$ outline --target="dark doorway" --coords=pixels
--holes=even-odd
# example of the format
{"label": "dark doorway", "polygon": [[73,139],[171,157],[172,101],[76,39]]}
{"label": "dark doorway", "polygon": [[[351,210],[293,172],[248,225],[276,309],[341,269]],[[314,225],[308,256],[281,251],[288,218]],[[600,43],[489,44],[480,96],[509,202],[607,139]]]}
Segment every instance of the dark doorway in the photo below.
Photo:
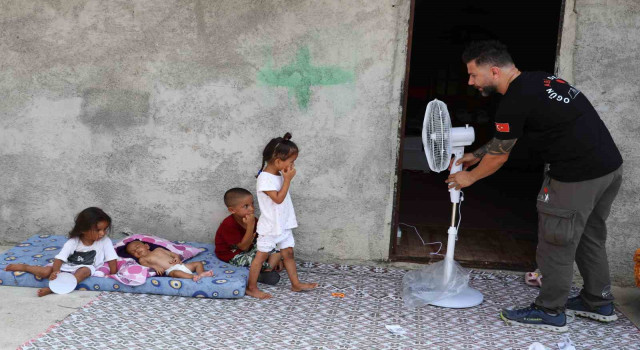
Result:
{"label": "dark doorway", "polygon": [[[476,141],[464,151],[470,152],[489,141],[493,136],[494,125],[493,116],[500,99],[499,95],[486,98],[467,85],[468,75],[460,57],[466,44],[471,40],[496,39],[507,45],[518,68],[525,71],[539,70],[554,73],[562,1],[514,1],[510,0],[480,1],[461,0],[439,1],[415,0],[414,7],[406,107],[404,119],[401,164],[396,219],[402,234],[392,236],[391,259],[428,262],[442,258],[431,254],[437,250],[438,245],[426,245],[422,243],[439,242],[446,244],[451,206],[445,182],[448,172],[436,173],[428,171],[420,137],[425,110],[429,101],[438,98],[447,104],[454,127],[469,124],[475,128]],[[513,150],[508,162],[495,174],[476,183],[464,191],[465,200],[462,205],[462,218],[456,250],[456,259],[466,266],[523,270],[534,268],[537,230],[536,196],[541,185],[543,164],[530,149],[526,139],[520,139]]]}

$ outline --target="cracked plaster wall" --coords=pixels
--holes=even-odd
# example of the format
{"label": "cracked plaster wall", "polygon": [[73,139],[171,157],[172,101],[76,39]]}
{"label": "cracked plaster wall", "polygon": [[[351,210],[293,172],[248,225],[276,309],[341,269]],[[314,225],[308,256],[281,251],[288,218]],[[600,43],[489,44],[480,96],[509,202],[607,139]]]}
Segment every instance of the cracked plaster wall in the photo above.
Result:
{"label": "cracked plaster wall", "polygon": [[573,67],[565,67],[573,74],[575,86],[585,93],[592,103],[609,129],[624,158],[624,178],[622,187],[613,206],[608,222],[608,237],[607,246],[612,277],[616,284],[633,285],[633,255],[636,249],[640,248],[640,217],[638,213],[640,209],[640,120],[638,116],[640,109],[640,85],[637,78],[640,74],[640,6],[640,2],[636,0],[568,0],[565,15],[565,21],[568,15],[574,17],[575,33],[571,33],[571,28],[565,28],[564,32],[569,31],[568,39],[575,35],[573,50]]}

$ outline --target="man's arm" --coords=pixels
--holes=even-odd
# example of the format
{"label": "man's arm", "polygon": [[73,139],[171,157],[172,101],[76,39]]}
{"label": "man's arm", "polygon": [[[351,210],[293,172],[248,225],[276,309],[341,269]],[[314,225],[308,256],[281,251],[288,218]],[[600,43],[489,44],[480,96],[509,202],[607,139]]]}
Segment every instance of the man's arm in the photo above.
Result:
{"label": "man's arm", "polygon": [[477,158],[483,158],[486,154],[493,155],[502,155],[506,154],[508,155],[516,143],[517,139],[505,140],[500,140],[493,137],[490,141],[473,152],[473,155]]}
{"label": "man's arm", "polygon": [[487,143],[474,151],[472,153],[474,157],[480,159],[480,160],[486,155],[488,147],[492,143],[494,139],[492,139]]}
{"label": "man's arm", "polygon": [[479,162],[478,166],[471,171],[461,171],[450,175],[445,182],[449,183],[449,188],[453,188],[460,189],[469,186],[477,181],[490,175],[496,172],[508,159],[510,152],[518,139],[505,140],[501,140],[494,138],[487,143],[472,153],[474,154],[467,154],[456,163],[473,164]]}

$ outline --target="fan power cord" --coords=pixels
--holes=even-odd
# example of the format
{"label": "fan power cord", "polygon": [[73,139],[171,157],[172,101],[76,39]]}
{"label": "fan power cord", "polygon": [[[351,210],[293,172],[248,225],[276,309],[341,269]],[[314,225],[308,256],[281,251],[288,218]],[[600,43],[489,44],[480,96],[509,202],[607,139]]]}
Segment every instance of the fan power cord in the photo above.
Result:
{"label": "fan power cord", "polygon": [[422,238],[416,227],[405,223],[399,223],[399,225],[402,225],[407,226],[413,228],[416,233],[421,241],[423,245],[432,245],[439,244],[439,248],[438,248],[437,252],[431,252],[428,254],[432,255],[436,255],[443,256],[442,254],[439,254],[441,250],[443,245],[442,242],[433,242],[425,243],[425,242]]}
{"label": "fan power cord", "polygon": [[458,239],[458,235],[459,229],[461,222],[461,207],[464,200],[464,192],[462,191],[460,191],[460,200],[458,206],[458,219],[459,217],[458,223],[456,227],[456,242]]}

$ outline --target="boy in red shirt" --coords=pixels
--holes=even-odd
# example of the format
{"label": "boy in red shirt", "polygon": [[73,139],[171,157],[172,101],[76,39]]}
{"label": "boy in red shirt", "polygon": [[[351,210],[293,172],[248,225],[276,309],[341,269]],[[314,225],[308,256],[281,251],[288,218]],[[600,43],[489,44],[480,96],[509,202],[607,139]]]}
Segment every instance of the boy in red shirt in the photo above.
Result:
{"label": "boy in red shirt", "polygon": [[[240,188],[232,188],[225,193],[224,197],[224,201],[231,215],[224,219],[217,230],[215,238],[215,254],[221,260],[236,266],[245,267],[249,267],[257,252],[257,248],[255,244],[257,219],[254,215],[254,205],[253,196],[248,190]],[[278,273],[282,268],[281,254],[274,250],[270,255],[268,259],[263,265],[262,271],[259,276],[258,282],[269,284],[275,284],[279,281],[280,277]]]}

